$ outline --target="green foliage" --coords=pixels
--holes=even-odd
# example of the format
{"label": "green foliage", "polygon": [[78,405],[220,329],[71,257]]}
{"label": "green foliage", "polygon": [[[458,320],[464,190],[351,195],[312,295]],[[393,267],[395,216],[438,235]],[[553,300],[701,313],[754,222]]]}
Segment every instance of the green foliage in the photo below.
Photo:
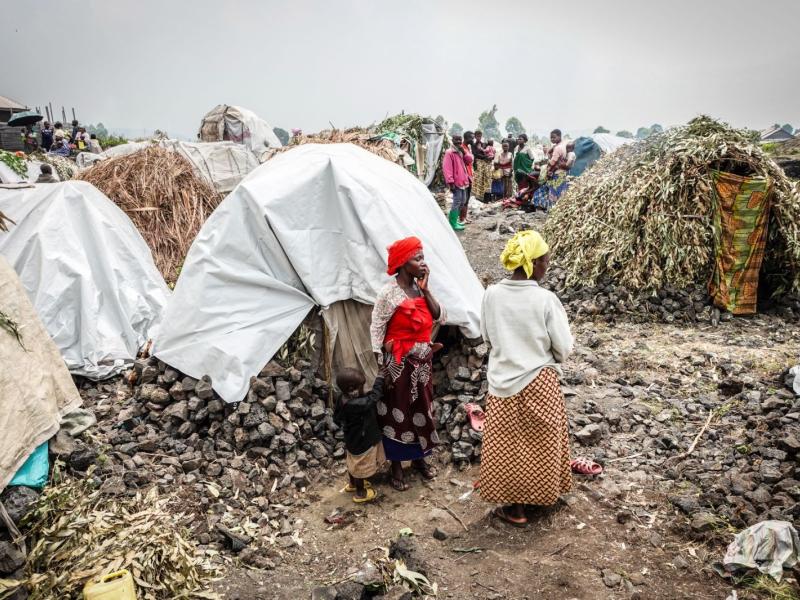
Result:
{"label": "green foliage", "polygon": [[451,126],[449,132],[448,132],[451,137],[455,135],[462,135],[464,130],[463,126],[459,123],[458,122],[454,122]]}
{"label": "green foliage", "polygon": [[641,127],[637,130],[636,137],[638,139],[645,139],[649,137],[651,133],[650,129],[646,127]]}
{"label": "green foliage", "polygon": [[780,128],[787,132],[791,134],[794,130],[793,126],[791,124],[787,123],[783,125]]}
{"label": "green foliage", "polygon": [[776,150],[782,145],[776,142],[772,142],[770,143],[766,143],[761,145],[762,149],[769,154],[775,154]]}
{"label": "green foliage", "polygon": [[527,133],[521,121],[517,117],[513,116],[506,121],[505,125],[505,129],[507,133],[515,138],[524,133]]}
{"label": "green foliage", "polygon": [[625,138],[630,139],[634,138],[634,134],[629,131],[625,130],[621,130],[616,133],[616,136]]}
{"label": "green foliage", "polygon": [[610,130],[609,130],[605,128],[601,125],[601,126],[596,127],[593,133],[597,134],[604,133],[610,133]]}
{"label": "green foliage", "polygon": [[18,157],[14,153],[3,150],[0,150],[0,161],[6,164],[14,172],[21,177],[27,178],[28,174],[27,169],[27,164],[24,158]]}
{"label": "green foliage", "polygon": [[478,119],[479,125],[479,129],[484,133],[484,139],[501,139],[502,137],[500,130],[499,123],[496,118],[497,106],[494,104],[491,110],[482,112]]}
{"label": "green foliage", "polygon": [[446,120],[443,115],[438,115],[434,120],[436,124],[440,126],[442,129],[446,128]]}
{"label": "green foliage", "polygon": [[108,137],[102,138],[98,135],[98,140],[100,143],[101,147],[105,150],[112,147],[128,143],[128,139],[123,136],[108,135]]}
{"label": "green foliage", "polygon": [[95,134],[99,140],[105,139],[109,137],[109,134],[106,128],[102,122],[100,122],[96,125],[90,124],[86,126],[87,132],[91,134]]}
{"label": "green foliage", "polygon": [[653,124],[649,129],[651,135],[657,133],[663,133],[664,129],[663,128],[660,124]]}

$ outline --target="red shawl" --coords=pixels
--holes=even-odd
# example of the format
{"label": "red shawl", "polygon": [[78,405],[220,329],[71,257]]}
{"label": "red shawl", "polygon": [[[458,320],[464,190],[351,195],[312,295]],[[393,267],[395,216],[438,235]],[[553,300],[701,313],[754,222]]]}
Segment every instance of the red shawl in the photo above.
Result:
{"label": "red shawl", "polygon": [[392,352],[396,363],[401,363],[402,359],[407,355],[416,343],[430,343],[433,325],[433,319],[424,296],[415,299],[407,298],[398,306],[388,324],[384,342],[386,344],[393,341]]}

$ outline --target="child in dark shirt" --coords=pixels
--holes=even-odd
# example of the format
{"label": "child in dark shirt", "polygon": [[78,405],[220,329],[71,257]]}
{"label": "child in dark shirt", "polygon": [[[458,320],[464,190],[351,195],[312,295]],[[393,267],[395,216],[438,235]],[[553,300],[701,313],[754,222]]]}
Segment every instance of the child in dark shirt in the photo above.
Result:
{"label": "child in dark shirt", "polygon": [[378,495],[367,479],[373,476],[386,461],[384,453],[381,434],[377,420],[376,404],[383,394],[383,377],[377,378],[372,389],[368,394],[364,394],[365,376],[359,369],[346,368],[340,371],[336,381],[342,395],[335,409],[334,420],[343,429],[346,451],[346,462],[349,475],[349,485],[345,489],[349,492],[354,492],[353,501],[357,503],[371,502]]}

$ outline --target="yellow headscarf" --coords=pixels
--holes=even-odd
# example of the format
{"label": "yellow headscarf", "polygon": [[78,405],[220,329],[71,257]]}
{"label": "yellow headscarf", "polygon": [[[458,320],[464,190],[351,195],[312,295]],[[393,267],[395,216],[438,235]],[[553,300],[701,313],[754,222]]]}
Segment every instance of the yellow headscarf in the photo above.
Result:
{"label": "yellow headscarf", "polygon": [[533,261],[538,258],[545,255],[549,251],[549,247],[540,234],[533,230],[527,230],[516,233],[508,242],[500,258],[500,261],[506,270],[513,271],[522,266],[526,274],[530,278],[533,272]]}

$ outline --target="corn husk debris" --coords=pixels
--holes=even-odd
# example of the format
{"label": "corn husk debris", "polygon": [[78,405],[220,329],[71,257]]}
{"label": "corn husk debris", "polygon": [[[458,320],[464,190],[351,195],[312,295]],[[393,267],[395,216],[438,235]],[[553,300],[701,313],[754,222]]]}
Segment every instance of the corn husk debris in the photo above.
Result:
{"label": "corn husk debris", "polygon": [[158,496],[156,488],[132,498],[108,498],[92,487],[91,478],[83,480],[69,479],[47,488],[34,509],[23,521],[24,530],[30,550],[25,568],[25,579],[15,582],[0,580],[0,599],[7,597],[21,584],[26,585],[30,600],[81,598],[83,586],[94,577],[126,569],[132,573],[140,599],[153,600],[180,597],[215,597],[203,589],[214,572],[183,534],[185,519],[182,514],[173,514],[166,508],[171,500]]}

